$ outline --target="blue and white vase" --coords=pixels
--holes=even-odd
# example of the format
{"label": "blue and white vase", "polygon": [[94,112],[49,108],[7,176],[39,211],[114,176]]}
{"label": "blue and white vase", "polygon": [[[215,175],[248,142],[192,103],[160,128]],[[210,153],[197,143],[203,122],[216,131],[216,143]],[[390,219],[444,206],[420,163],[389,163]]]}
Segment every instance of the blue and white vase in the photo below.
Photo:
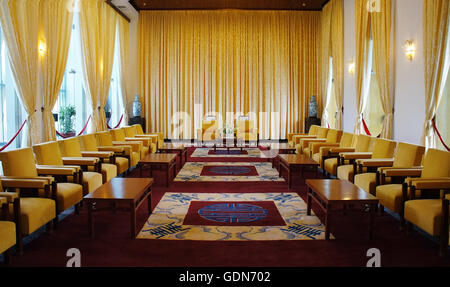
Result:
{"label": "blue and white vase", "polygon": [[318,106],[316,98],[316,96],[312,95],[309,104],[309,117],[312,118],[316,118],[317,116],[317,110]]}
{"label": "blue and white vase", "polygon": [[139,97],[139,95],[136,95],[134,100],[133,103],[133,108],[132,113],[133,111],[133,117],[141,117],[141,103]]}

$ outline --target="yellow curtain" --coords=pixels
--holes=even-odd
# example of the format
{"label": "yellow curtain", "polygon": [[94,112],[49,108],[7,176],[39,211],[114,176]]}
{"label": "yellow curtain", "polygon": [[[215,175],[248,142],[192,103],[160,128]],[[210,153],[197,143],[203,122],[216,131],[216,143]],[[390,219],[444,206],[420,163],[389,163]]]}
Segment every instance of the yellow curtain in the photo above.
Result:
{"label": "yellow curtain", "polygon": [[87,96],[90,101],[92,110],[91,119],[90,132],[102,131],[107,129],[106,118],[104,108],[107,101],[109,90],[114,57],[114,51],[116,31],[117,14],[104,0],[84,0],[79,2],[80,8],[80,24],[83,60],[83,70],[86,87]]}
{"label": "yellow curtain", "polygon": [[123,17],[118,17],[118,32],[119,40],[120,48],[119,46],[120,52],[120,64],[119,66],[121,78],[121,87],[123,104],[124,108],[123,113],[124,117],[123,119],[123,123],[128,123],[128,105],[131,101],[131,95],[129,92],[129,40],[129,24]]}
{"label": "yellow curtain", "polygon": [[422,143],[428,147],[436,147],[436,136],[433,129],[432,122],[436,114],[437,108],[442,97],[445,80],[445,76],[448,71],[448,59],[446,62],[446,53],[449,53],[448,41],[450,10],[450,4],[448,0],[423,0],[423,26],[424,48],[425,70],[425,121],[422,139]]}
{"label": "yellow curtain", "polygon": [[[321,82],[321,95],[323,107],[321,107],[322,113],[322,119],[326,118],[325,117],[325,108],[327,101],[327,94],[329,83],[329,72],[330,68],[329,65],[330,61],[330,57],[332,57],[331,44],[331,30],[333,6],[333,2],[329,2],[322,10],[321,17],[320,32],[321,36],[320,43],[320,60]],[[325,120],[322,120],[322,125],[326,126]]]}
{"label": "yellow curtain", "polygon": [[383,138],[392,139],[393,107],[392,90],[391,86],[392,80],[390,71],[391,59],[391,0],[380,0],[379,4],[380,8],[380,12],[371,13],[370,17],[372,26],[373,44],[373,51],[374,67],[378,83],[384,117],[383,127],[380,136]]}
{"label": "yellow curtain", "polygon": [[367,5],[368,1],[366,0],[355,0],[355,9],[356,55],[356,65],[355,69],[356,81],[356,94],[357,116],[355,123],[355,127],[354,134],[361,134],[362,130],[361,128],[362,124],[362,116],[364,109],[364,92],[368,87],[369,78],[366,71],[370,70],[368,53],[369,49],[370,31],[370,24],[369,13]]}
{"label": "yellow curtain", "polygon": [[28,146],[41,142],[41,138],[37,128],[38,115],[36,111],[39,83],[39,60],[38,45],[39,1],[14,0],[16,1],[1,0],[0,5],[0,21],[7,47],[12,71],[18,91],[18,95],[28,116],[27,121],[27,142]]}
{"label": "yellow curtain", "polygon": [[342,129],[342,109],[343,105],[344,83],[344,28],[343,19],[344,15],[343,8],[343,0],[331,0],[332,6],[331,33],[331,51],[333,60],[332,65],[335,89],[335,98],[337,111],[335,129]]}
{"label": "yellow curtain", "polygon": [[299,132],[304,130],[304,116],[308,110],[307,105],[310,95],[320,95],[319,49],[320,35],[320,12],[219,10],[221,11],[140,11],[139,72],[140,93],[145,101],[144,112],[148,129],[154,132],[161,131],[169,138],[195,138],[195,131],[200,127],[202,118],[209,113],[218,113],[219,122],[232,124],[236,117],[232,115],[248,114],[256,123],[261,138],[286,138],[288,132]]}
{"label": "yellow curtain", "polygon": [[41,48],[45,50],[41,55],[41,70],[43,82],[43,123],[44,141],[51,141],[56,140],[55,129],[55,124],[52,113],[52,110],[57,100],[63,79],[69,50],[72,25],[73,14],[68,7],[72,4],[73,0],[40,0],[40,11],[41,19],[40,24],[39,41]]}

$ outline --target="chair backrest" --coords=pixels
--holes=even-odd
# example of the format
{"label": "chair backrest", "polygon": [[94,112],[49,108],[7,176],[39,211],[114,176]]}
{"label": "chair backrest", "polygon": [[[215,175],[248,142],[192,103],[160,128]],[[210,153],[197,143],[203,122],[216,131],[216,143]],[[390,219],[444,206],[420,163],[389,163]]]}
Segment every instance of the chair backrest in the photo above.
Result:
{"label": "chair backrest", "polygon": [[3,175],[8,176],[25,176],[34,177],[38,175],[36,168],[36,163],[34,157],[33,152],[31,148],[23,148],[5,152],[0,152],[0,160],[2,163]]}
{"label": "chair backrest", "polygon": [[402,142],[399,142],[396,149],[393,166],[396,167],[405,167],[420,166],[425,151],[425,147],[406,143]]}
{"label": "chair backrest", "polygon": [[340,147],[344,148],[345,147],[351,147],[352,145],[354,135],[349,133],[343,132],[341,138],[340,143]]}
{"label": "chair backrest", "polygon": [[126,137],[131,137],[131,138],[136,136],[137,132],[136,131],[136,127],[134,126],[126,126],[121,128],[125,131],[124,132]]}
{"label": "chair backrest", "polygon": [[136,134],[140,135],[144,134],[144,132],[142,126],[139,124],[136,124],[131,126],[134,126],[136,130]]}
{"label": "chair backrest", "polygon": [[215,131],[217,128],[217,121],[213,120],[203,120],[202,123],[202,131],[204,132],[206,131],[211,132],[215,132]]}
{"label": "chair backrest", "polygon": [[326,142],[331,143],[339,143],[343,132],[341,130],[337,130],[331,129],[328,131],[327,138]]}
{"label": "chair backrest", "polygon": [[36,162],[40,165],[63,165],[62,156],[59,146],[59,144],[55,141],[51,141],[53,142],[48,142],[35,145],[32,147],[36,158]]}
{"label": "chair backrest", "polygon": [[110,133],[113,141],[125,141],[125,134],[124,130],[120,128],[121,129],[114,129],[110,130]]}
{"label": "chair backrest", "polygon": [[97,140],[97,144],[100,146],[113,146],[112,140],[113,141],[111,134],[109,133],[111,132],[105,131],[101,132],[99,132],[95,133],[96,138]]}
{"label": "chair backrest", "polygon": [[369,151],[372,138],[370,136],[364,135],[358,135],[354,136],[354,143],[355,151],[358,152],[367,152]]}
{"label": "chair backrest", "polygon": [[320,127],[319,128],[317,132],[317,138],[319,138],[323,139],[327,138],[327,135],[329,130],[328,128]]}
{"label": "chair backrest", "polygon": [[67,139],[58,141],[58,142],[62,156],[67,157],[82,157],[81,151],[80,140],[78,137],[74,137]]}
{"label": "chair backrest", "polygon": [[397,143],[395,141],[384,139],[376,138],[375,141],[372,152],[372,158],[376,159],[377,158],[391,158],[394,156],[395,148]]}
{"label": "chair backrest", "polygon": [[434,149],[428,149],[425,155],[422,173],[421,178],[435,178],[450,177],[450,152]]}
{"label": "chair backrest", "polygon": [[310,135],[317,135],[318,131],[320,127],[316,125],[311,125],[308,133]]}
{"label": "chair backrest", "polygon": [[238,120],[237,123],[237,130],[241,132],[247,132],[247,133],[254,129],[254,121],[250,120]]}
{"label": "chair backrest", "polygon": [[88,134],[79,137],[81,146],[82,146],[83,151],[98,151],[97,139],[96,138],[95,134]]}

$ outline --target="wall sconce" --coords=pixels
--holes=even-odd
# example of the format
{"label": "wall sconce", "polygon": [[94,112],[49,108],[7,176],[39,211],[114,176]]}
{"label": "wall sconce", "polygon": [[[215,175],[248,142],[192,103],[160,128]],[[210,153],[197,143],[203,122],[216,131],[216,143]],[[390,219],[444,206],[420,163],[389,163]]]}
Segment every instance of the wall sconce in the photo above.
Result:
{"label": "wall sconce", "polygon": [[407,40],[405,44],[405,54],[407,59],[411,61],[414,59],[416,52],[416,48],[414,43],[413,40]]}
{"label": "wall sconce", "polygon": [[39,53],[40,56],[44,56],[46,52],[46,44],[44,42],[40,41],[38,45],[38,49]]}
{"label": "wall sconce", "polygon": [[353,75],[355,72],[355,66],[356,66],[354,62],[351,62],[349,65],[348,70],[349,74]]}

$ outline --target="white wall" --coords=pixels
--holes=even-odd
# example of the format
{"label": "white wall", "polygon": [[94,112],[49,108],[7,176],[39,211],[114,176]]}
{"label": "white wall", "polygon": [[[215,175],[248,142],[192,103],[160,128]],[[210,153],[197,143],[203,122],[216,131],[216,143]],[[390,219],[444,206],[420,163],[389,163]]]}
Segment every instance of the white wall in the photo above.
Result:
{"label": "white wall", "polygon": [[[394,69],[393,73],[394,79],[394,104],[395,112],[394,116],[393,139],[397,141],[402,141],[411,143],[420,144],[423,123],[425,115],[424,102],[425,104],[424,96],[425,92],[424,83],[424,67],[422,43],[422,0],[392,0],[393,6],[394,19],[393,23],[394,43]],[[348,73],[348,64],[355,61],[355,5],[354,0],[344,0],[344,21],[345,61],[344,94],[343,104],[344,106],[343,127],[344,131],[353,132],[357,112],[356,103],[356,91],[355,76]],[[415,59],[412,61],[406,60],[404,44],[406,40],[414,40],[417,50]]]}

